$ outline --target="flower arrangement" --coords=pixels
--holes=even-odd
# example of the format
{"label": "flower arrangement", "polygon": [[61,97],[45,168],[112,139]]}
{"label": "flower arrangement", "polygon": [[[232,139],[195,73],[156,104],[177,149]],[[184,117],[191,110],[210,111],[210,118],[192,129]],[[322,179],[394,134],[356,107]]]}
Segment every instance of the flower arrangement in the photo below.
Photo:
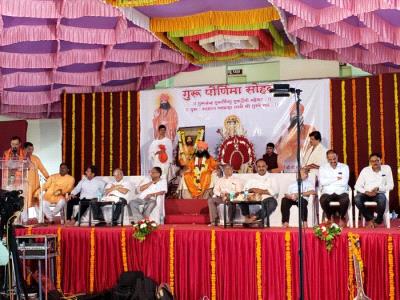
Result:
{"label": "flower arrangement", "polygon": [[320,224],[314,227],[313,229],[315,236],[319,238],[320,240],[325,241],[325,245],[327,250],[330,251],[332,250],[335,238],[337,236],[341,234],[342,230],[336,223],[332,223],[330,224]]}
{"label": "flower arrangement", "polygon": [[135,238],[141,242],[143,242],[149,234],[158,228],[158,226],[156,222],[148,219],[144,219],[133,225],[134,229],[133,236]]}

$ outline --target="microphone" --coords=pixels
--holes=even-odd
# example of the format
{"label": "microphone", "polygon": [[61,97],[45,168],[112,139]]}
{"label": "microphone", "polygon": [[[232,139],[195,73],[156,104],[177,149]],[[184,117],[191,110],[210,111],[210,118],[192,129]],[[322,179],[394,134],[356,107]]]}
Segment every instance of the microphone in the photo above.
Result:
{"label": "microphone", "polygon": [[15,156],[17,153],[17,148],[13,147],[12,150],[13,155]]}

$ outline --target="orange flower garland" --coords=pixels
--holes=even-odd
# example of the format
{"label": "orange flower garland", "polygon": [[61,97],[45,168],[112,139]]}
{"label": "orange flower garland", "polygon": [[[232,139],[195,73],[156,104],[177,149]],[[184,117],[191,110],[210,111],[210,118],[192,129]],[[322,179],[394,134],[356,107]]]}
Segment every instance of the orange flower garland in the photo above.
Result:
{"label": "orange flower garland", "polygon": [[359,174],[358,153],[358,144],[357,123],[357,108],[356,87],[356,83],[355,79],[352,79],[352,101],[353,107],[352,105],[353,117],[353,132],[354,152],[354,169],[356,176]]}
{"label": "orange flower garland", "polygon": [[353,256],[354,254],[354,256],[358,262],[362,278],[364,278],[364,269],[363,262],[361,254],[361,249],[358,243],[359,239],[359,235],[350,232],[348,233],[349,249],[349,275],[348,282],[350,294],[349,296],[351,300],[353,297],[355,289],[354,282],[355,280],[354,275]]}
{"label": "orange flower garland", "polygon": [[256,247],[256,271],[257,289],[257,293],[258,299],[262,300],[263,299],[262,290],[262,259],[261,240],[261,235],[259,231],[258,232],[257,230],[255,239]]}
{"label": "orange flower garland", "polygon": [[127,123],[128,121],[127,130],[127,153],[127,175],[131,175],[131,169],[130,171],[131,161],[131,94],[128,90],[128,109]]}
{"label": "orange flower garland", "polygon": [[215,300],[216,298],[216,241],[215,230],[211,230],[211,255],[211,259],[210,263],[211,269],[211,300]]}
{"label": "orange flower garland", "polygon": [[[394,105],[395,111],[395,121],[396,141],[396,145],[397,165],[397,178],[398,184],[400,181],[400,138],[399,117],[399,95],[397,75],[396,73],[392,76],[394,76],[394,93],[395,101]],[[400,199],[400,188],[398,188],[398,196]]]}
{"label": "orange flower garland", "polygon": [[32,226],[28,226],[27,229],[26,235],[27,234],[28,235],[32,235]]}
{"label": "orange flower garland", "polygon": [[104,175],[104,138],[105,140],[104,133],[104,125],[105,127],[104,120],[105,100],[104,96],[104,92],[102,92],[101,95],[101,155],[100,167],[101,173],[100,175]]}
{"label": "orange flower garland", "polygon": [[122,255],[123,271],[126,272],[128,271],[127,255],[126,246],[126,229],[124,228],[122,228],[121,233],[121,251]]}
{"label": "orange flower garland", "polygon": [[63,162],[65,162],[66,158],[66,146],[67,142],[66,135],[67,130],[66,127],[67,119],[66,121],[67,115],[67,95],[65,91],[64,90],[63,97],[63,154],[62,152],[63,158]]}
{"label": "orange flower garland", "polygon": [[285,256],[286,276],[286,290],[287,299],[290,300],[292,299],[292,276],[291,257],[291,236],[289,231],[285,231]]}
{"label": "orange flower garland", "polygon": [[171,291],[172,294],[174,295],[174,252],[174,230],[172,227],[170,230],[169,251],[169,283]]}
{"label": "orange flower garland", "polygon": [[381,143],[381,147],[382,161],[384,164],[385,160],[385,146],[384,139],[385,135],[384,130],[384,118],[383,91],[383,78],[381,73],[379,76],[379,91],[380,95],[379,99],[380,103],[380,129]]}
{"label": "orange flower garland", "polygon": [[[354,271],[353,260],[352,249],[349,245],[348,250],[348,265],[349,269],[348,282],[349,296],[349,300],[353,300],[354,298],[354,293],[355,289],[354,282]],[[349,244],[351,242],[350,239],[351,232],[348,235]]]}
{"label": "orange flower garland", "polygon": [[85,94],[81,94],[81,164],[81,174],[85,173],[84,172],[85,156],[85,151]]}
{"label": "orange flower garland", "polygon": [[58,255],[56,257],[56,286],[57,290],[61,291],[61,235],[62,227],[59,226],[57,230],[57,251]]}
{"label": "orange flower garland", "polygon": [[76,115],[76,103],[75,94],[72,94],[72,115],[71,120],[72,118],[72,123],[71,128],[72,126],[71,145],[71,174],[74,178],[75,174],[75,137],[76,119],[75,121]]}
{"label": "orange flower garland", "polygon": [[[137,103],[136,110],[136,140],[139,141],[140,139],[140,95],[138,92],[137,96],[136,105]],[[136,174],[140,174],[140,143],[136,143]]]}
{"label": "orange flower garland", "polygon": [[110,93],[110,105],[109,110],[110,108],[110,113],[109,136],[109,163],[110,165],[109,170],[109,174],[112,175],[113,171],[113,95],[114,94]]}
{"label": "orange flower garland", "polygon": [[367,124],[368,142],[368,154],[371,154],[372,150],[372,145],[371,126],[371,106],[370,87],[370,78],[368,77],[366,77],[366,88],[367,106]]}
{"label": "orange flower garland", "polygon": [[395,298],[395,293],[394,274],[394,266],[393,247],[393,239],[391,235],[389,235],[388,238],[388,265],[389,271],[388,269],[389,277],[389,298],[390,300],[394,300]]}
{"label": "orange flower garland", "polygon": [[121,92],[118,94],[120,95],[119,102],[119,142],[119,167],[122,168],[122,160],[123,160],[122,156],[123,138],[123,112],[123,93]]}
{"label": "orange flower garland", "polygon": [[89,277],[89,293],[93,293],[94,291],[94,286],[95,266],[95,228],[91,228],[90,237],[90,254]]}
{"label": "orange flower garland", "polygon": [[346,121],[346,103],[345,94],[346,96],[345,80],[342,80],[341,85],[341,94],[342,116],[342,126],[343,146],[343,160],[346,165],[347,163],[347,140]]}
{"label": "orange flower garland", "polygon": [[96,142],[96,110],[95,112],[96,106],[96,94],[94,93],[92,93],[92,164],[95,165],[95,160],[96,146],[95,148]]}

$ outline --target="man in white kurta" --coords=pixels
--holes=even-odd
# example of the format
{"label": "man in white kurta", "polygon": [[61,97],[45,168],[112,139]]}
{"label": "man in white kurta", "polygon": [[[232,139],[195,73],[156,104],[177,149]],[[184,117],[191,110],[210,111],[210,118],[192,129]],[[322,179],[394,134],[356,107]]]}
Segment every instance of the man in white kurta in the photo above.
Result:
{"label": "man in white kurta", "polygon": [[166,135],[166,130],[167,130],[165,125],[160,125],[158,129],[158,135],[157,139],[153,140],[149,148],[149,156],[151,163],[151,167],[160,167],[162,171],[162,175],[165,179],[169,180],[169,174],[170,166],[173,160],[173,151],[172,142]]}
{"label": "man in white kurta", "polygon": [[[128,178],[124,177],[123,171],[118,168],[113,171],[114,177],[112,181],[106,185],[104,192],[105,196],[102,199],[102,201],[110,201],[115,202],[115,208],[113,212],[112,219],[112,225],[116,225],[122,210],[123,205],[127,205],[127,197],[128,193],[132,190],[131,184]],[[102,206],[103,213],[106,208]]]}
{"label": "man in white kurta", "polygon": [[[390,166],[381,164],[381,153],[372,153],[369,159],[370,165],[364,168],[359,175],[355,185],[355,190],[358,192],[355,198],[355,203],[361,213],[365,218],[367,222],[366,227],[374,227],[374,223],[379,224],[383,223],[383,216],[386,209],[386,204],[388,200],[386,197],[386,193],[392,190],[394,186],[393,175]],[[376,211],[378,216],[374,219],[373,213],[365,205],[366,201],[372,201],[377,203]]]}
{"label": "man in white kurta", "polygon": [[310,140],[309,139],[310,145],[302,157],[302,166],[309,170],[311,174],[318,175],[318,170],[321,165],[327,163],[326,152],[326,148],[321,144],[322,139],[321,135],[319,131],[314,131],[309,134]]}

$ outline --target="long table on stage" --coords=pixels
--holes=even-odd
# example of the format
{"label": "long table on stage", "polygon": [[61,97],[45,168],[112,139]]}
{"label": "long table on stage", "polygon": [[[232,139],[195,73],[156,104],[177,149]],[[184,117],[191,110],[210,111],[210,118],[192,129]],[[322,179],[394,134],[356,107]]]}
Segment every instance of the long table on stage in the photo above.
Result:
{"label": "long table on stage", "polygon": [[[105,290],[114,286],[120,273],[126,270],[141,270],[148,276],[159,282],[165,282],[171,284],[178,299],[199,299],[203,296],[207,296],[211,299],[294,299],[298,298],[298,264],[297,247],[298,235],[295,229],[287,230],[279,228],[256,228],[252,229],[232,228],[225,229],[196,225],[166,225],[160,227],[141,243],[132,237],[133,227],[96,227],[91,228],[61,227],[55,226],[18,229],[16,235],[31,234],[58,234],[60,245],[61,258],[58,262],[57,282],[65,293],[87,293]],[[345,229],[337,239],[334,248],[330,253],[326,251],[324,243],[316,238],[311,229],[305,230],[304,241],[305,275],[305,299],[349,299],[349,261],[348,232],[360,234],[361,249],[364,266],[366,294],[372,299],[389,299],[390,290],[394,291],[394,299],[400,299],[400,231],[397,227],[390,229],[377,228],[373,230],[359,229]],[[393,245],[393,251],[388,250],[388,245]]]}

